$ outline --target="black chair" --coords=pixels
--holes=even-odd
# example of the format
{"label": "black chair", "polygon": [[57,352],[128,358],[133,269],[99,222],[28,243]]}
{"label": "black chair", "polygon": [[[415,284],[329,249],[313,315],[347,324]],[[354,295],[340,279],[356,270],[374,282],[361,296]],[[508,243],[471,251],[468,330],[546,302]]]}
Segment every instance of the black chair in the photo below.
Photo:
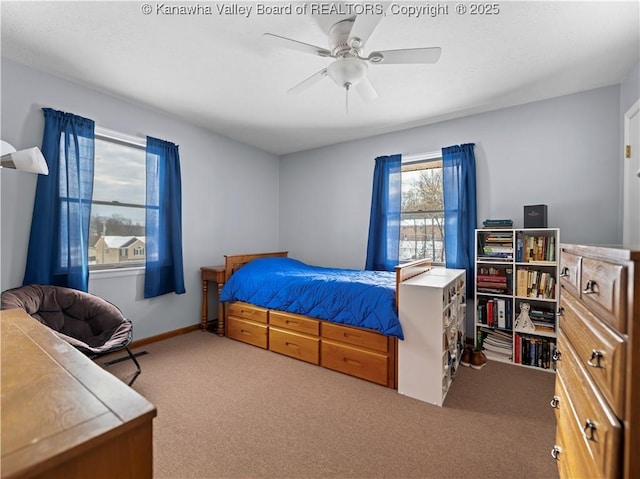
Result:
{"label": "black chair", "polygon": [[131,359],[136,367],[136,371],[127,385],[132,386],[141,371],[139,363],[128,347],[132,340],[132,322],[124,316],[118,307],[98,296],[77,290],[58,286],[33,284],[4,291],[1,296],[1,309],[21,309],[54,331],[61,338],[92,359],[120,350],[125,350],[129,356],[123,359]]}

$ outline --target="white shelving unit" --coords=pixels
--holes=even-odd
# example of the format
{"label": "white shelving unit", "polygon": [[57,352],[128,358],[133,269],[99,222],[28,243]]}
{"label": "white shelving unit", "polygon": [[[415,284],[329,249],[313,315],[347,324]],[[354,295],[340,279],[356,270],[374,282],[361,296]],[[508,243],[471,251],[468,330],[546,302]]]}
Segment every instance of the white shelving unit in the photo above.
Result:
{"label": "white shelving unit", "polygon": [[[524,229],[476,229],[476,235],[474,336],[476,347],[482,349],[488,359],[554,371],[555,367],[552,358],[555,349],[560,290],[559,277],[560,231],[555,228],[528,228]],[[535,330],[524,331],[518,328],[522,323],[518,318],[527,304],[529,308],[528,315]]]}
{"label": "white shelving unit", "polygon": [[405,395],[439,406],[443,403],[458,366],[466,338],[466,296],[465,292],[466,270],[441,268],[436,267],[427,272],[401,283],[399,294],[399,316],[405,339],[398,342],[398,393]]}

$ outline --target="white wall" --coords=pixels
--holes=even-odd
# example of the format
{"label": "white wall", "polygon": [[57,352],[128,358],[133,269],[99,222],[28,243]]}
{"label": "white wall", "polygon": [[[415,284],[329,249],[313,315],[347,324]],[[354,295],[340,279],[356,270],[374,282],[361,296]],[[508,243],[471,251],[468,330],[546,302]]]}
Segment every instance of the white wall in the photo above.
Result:
{"label": "white wall", "polygon": [[620,86],[612,86],[458,119],[284,156],[280,161],[280,248],[289,251],[291,256],[320,265],[355,268],[362,268],[365,262],[374,160],[377,156],[397,153],[408,154],[434,151],[453,144],[476,143],[478,226],[487,218],[511,218],[516,227],[523,227],[523,205],[548,204],[548,226],[560,228],[562,242],[617,243],[621,242],[620,203]]}
{"label": "white wall", "polygon": [[[19,149],[41,145],[44,122],[41,107],[49,107],[91,118],[100,126],[132,135],[152,136],[174,142],[180,146],[183,200],[183,240],[184,270],[187,293],[183,295],[170,294],[148,300],[142,298],[143,275],[139,274],[103,273],[91,275],[89,289],[118,305],[134,323],[134,337],[138,339],[196,324],[200,321],[201,293],[200,266],[222,264],[224,255],[257,251],[273,251],[278,249],[278,157],[201,129],[169,114],[131,103],[21,65],[3,58],[1,75],[2,119],[2,138]],[[36,176],[0,168],[1,184],[0,227],[1,290],[19,286],[23,280],[36,180]],[[216,316],[215,292],[210,297],[210,319]]]}

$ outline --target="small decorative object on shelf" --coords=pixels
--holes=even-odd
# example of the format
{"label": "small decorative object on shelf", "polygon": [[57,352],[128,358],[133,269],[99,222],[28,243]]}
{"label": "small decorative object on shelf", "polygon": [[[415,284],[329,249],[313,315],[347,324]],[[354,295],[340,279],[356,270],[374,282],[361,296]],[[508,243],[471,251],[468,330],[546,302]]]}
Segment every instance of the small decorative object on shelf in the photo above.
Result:
{"label": "small decorative object on shelf", "polygon": [[536,329],[534,325],[529,316],[530,304],[525,302],[520,302],[520,313],[515,321],[514,328],[515,332],[526,332],[524,333],[534,332]]}
{"label": "small decorative object on shelf", "polygon": [[559,251],[559,229],[549,228],[533,228],[511,229],[499,227],[486,228],[487,220],[484,228],[476,230],[475,292],[476,301],[474,330],[475,346],[485,354],[487,359],[554,371],[554,363],[548,359],[555,349],[559,295]]}
{"label": "small decorative object on shelf", "polygon": [[542,205],[532,205],[524,206],[524,228],[547,228],[547,205],[540,204]]}

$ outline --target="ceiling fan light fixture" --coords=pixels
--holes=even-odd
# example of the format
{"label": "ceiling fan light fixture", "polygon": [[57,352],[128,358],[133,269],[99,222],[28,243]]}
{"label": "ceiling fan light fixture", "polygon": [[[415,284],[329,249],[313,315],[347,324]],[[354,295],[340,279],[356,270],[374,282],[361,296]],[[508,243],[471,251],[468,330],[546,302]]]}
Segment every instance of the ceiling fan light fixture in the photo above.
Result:
{"label": "ceiling fan light fixture", "polygon": [[358,84],[366,74],[368,68],[366,62],[357,58],[350,57],[338,59],[329,65],[327,69],[327,74],[339,87],[354,86]]}

